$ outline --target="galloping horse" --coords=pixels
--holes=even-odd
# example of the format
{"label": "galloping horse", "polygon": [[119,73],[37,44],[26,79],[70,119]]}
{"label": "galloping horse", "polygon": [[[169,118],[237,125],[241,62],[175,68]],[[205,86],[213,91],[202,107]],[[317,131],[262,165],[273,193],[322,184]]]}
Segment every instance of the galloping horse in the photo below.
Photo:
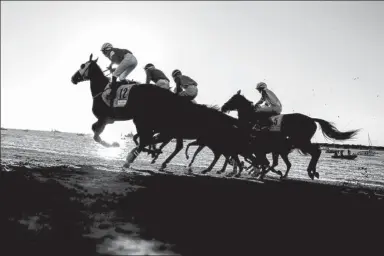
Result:
{"label": "galloping horse", "polygon": [[[71,79],[72,83],[75,84],[85,81],[90,81],[91,92],[93,100],[92,112],[98,120],[91,126],[94,133],[94,140],[102,145],[106,147],[117,147],[120,145],[116,142],[110,144],[101,139],[100,135],[104,130],[107,124],[111,124],[117,121],[126,121],[134,119],[134,116],[128,105],[124,107],[115,109],[114,114],[111,109],[102,98],[102,94],[104,93],[106,86],[109,82],[109,78],[104,75],[103,72],[97,64],[98,59],[92,60],[93,55],[91,54],[88,62],[81,65],[79,70],[75,72]],[[142,85],[134,84],[131,88],[129,93],[134,94],[137,87]],[[160,89],[152,85],[147,84],[148,88]],[[156,151],[142,149],[150,153],[159,153]],[[148,89],[149,92],[153,89]]]}
{"label": "galloping horse", "polygon": [[[315,177],[319,178],[319,174],[316,171],[316,166],[321,153],[319,145],[311,143],[311,139],[314,135],[317,129],[316,122],[320,125],[323,135],[327,138],[338,140],[347,140],[352,138],[357,134],[359,130],[353,130],[345,132],[341,132],[333,125],[327,121],[321,119],[308,117],[308,116],[298,113],[291,114],[286,114],[282,115],[281,128],[280,132],[258,132],[261,137],[263,133],[272,138],[274,137],[273,133],[274,133],[282,139],[274,139],[274,142],[267,146],[267,139],[264,145],[259,147],[261,152],[265,154],[272,152],[277,152],[281,155],[286,157],[293,148],[299,149],[304,155],[311,154],[311,159],[307,169],[308,174],[311,179]],[[228,112],[234,110],[238,110],[239,121],[247,125],[250,123],[254,124],[257,117],[253,107],[252,102],[246,99],[239,90],[236,94],[229,99],[220,109],[224,112]],[[281,145],[287,145],[288,142],[292,147],[282,148]],[[287,176],[289,169],[288,169],[284,176]]]}
{"label": "galloping horse", "polygon": [[183,148],[183,139],[200,139],[207,145],[222,148],[225,153],[231,156],[240,163],[237,157],[238,154],[248,155],[248,141],[237,128],[232,125],[227,115],[217,110],[203,105],[195,104],[180,97],[169,91],[150,84],[139,84],[130,85],[129,90],[125,90],[126,103],[123,107],[117,108],[113,113],[102,97],[109,80],[103,73],[97,64],[97,60],[92,60],[92,53],[89,59],[86,63],[81,65],[79,70],[75,72],[71,79],[73,84],[89,80],[91,87],[91,91],[93,98],[93,104],[92,111],[98,120],[91,126],[94,133],[94,140],[106,147],[118,146],[117,143],[110,144],[102,140],[100,136],[106,125],[118,121],[125,121],[133,119],[135,125],[140,139],[139,146],[133,149],[128,155],[124,166],[128,168],[140,152],[145,150],[145,147],[151,145],[154,133],[166,134],[172,138],[176,138],[178,142],[174,152],[162,163],[162,168],[165,168],[167,163]]}

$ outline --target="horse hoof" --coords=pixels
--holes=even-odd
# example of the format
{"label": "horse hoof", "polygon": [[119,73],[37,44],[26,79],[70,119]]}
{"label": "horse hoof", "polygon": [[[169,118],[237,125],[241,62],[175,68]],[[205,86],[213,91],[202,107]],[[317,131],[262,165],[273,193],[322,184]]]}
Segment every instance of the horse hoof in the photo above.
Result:
{"label": "horse hoof", "polygon": [[315,172],[314,175],[318,180],[319,178],[319,173],[317,172]]}
{"label": "horse hoof", "polygon": [[123,168],[129,168],[130,167],[130,163],[125,163],[123,166]]}
{"label": "horse hoof", "polygon": [[153,159],[151,162],[151,164],[154,164],[156,161],[156,159]]}
{"label": "horse hoof", "polygon": [[222,174],[223,172],[224,171],[220,171],[220,170],[215,173],[217,174]]}
{"label": "horse hoof", "polygon": [[237,175],[234,175],[234,177],[238,178],[242,175],[239,174],[235,174]]}
{"label": "horse hoof", "polygon": [[208,171],[209,170],[205,170],[201,171],[202,174],[206,174]]}

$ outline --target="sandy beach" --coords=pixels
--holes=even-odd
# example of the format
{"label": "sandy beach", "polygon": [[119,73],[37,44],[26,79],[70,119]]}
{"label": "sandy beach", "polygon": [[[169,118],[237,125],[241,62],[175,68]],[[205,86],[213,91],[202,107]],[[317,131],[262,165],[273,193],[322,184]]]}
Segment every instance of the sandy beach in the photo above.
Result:
{"label": "sandy beach", "polygon": [[141,172],[112,172],[96,170],[91,167],[79,168],[68,166],[42,168],[2,165],[0,183],[0,218],[3,255],[161,255],[198,255],[215,254],[236,255],[255,254],[260,252],[279,253],[315,252],[333,255],[337,253],[348,254],[361,252],[369,256],[381,246],[384,223],[384,190],[347,186],[334,186],[316,183],[290,180],[282,182],[270,178],[262,182],[258,181],[197,175],[191,176],[149,171]]}

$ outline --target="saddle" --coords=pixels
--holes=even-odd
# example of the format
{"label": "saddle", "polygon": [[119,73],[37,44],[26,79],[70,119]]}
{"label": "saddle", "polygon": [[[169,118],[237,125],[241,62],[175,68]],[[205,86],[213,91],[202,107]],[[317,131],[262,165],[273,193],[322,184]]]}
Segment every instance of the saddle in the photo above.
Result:
{"label": "saddle", "polygon": [[[113,106],[114,108],[118,107],[125,107],[127,103],[129,95],[130,90],[132,86],[140,84],[139,82],[132,80],[124,80],[122,81],[118,81],[117,84],[117,89],[116,96],[113,102]],[[102,98],[105,103],[109,106],[110,106],[110,94],[111,90],[110,87],[110,83],[108,83],[105,88],[104,92],[102,94]]]}
{"label": "saddle", "polygon": [[260,132],[277,132],[281,131],[281,124],[283,115],[271,115],[273,116],[263,117],[265,116],[258,117],[252,127],[252,131]]}
{"label": "saddle", "polygon": [[[121,85],[130,84],[140,84],[139,82],[132,80],[125,80],[125,79],[122,81],[118,81],[117,83],[117,87],[120,87]],[[109,87],[110,82],[109,84],[108,82],[108,86],[107,84],[106,88]]]}

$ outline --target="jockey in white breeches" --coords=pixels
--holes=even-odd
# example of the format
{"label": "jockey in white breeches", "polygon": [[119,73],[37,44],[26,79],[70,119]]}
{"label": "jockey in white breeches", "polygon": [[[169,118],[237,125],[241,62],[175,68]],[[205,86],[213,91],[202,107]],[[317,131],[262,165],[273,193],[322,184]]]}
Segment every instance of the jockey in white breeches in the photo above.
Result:
{"label": "jockey in white breeches", "polygon": [[198,93],[197,84],[194,80],[187,76],[183,75],[182,75],[181,71],[176,69],[172,72],[172,76],[176,84],[176,86],[174,92],[180,96],[186,97],[187,98],[192,101],[195,99]]}
{"label": "jockey in white breeches", "polygon": [[170,85],[169,80],[163,72],[155,67],[153,64],[149,63],[144,68],[144,69],[146,73],[146,82],[147,84],[151,82],[152,81],[158,86],[165,89],[170,89]]}
{"label": "jockey in white breeches", "polygon": [[135,69],[138,63],[136,57],[130,51],[125,49],[113,48],[112,44],[106,43],[102,45],[101,51],[107,58],[111,60],[111,65],[110,63],[109,68],[111,68],[113,64],[118,64],[118,66],[115,70],[112,75],[112,81],[110,85],[111,90],[110,97],[111,103],[111,107],[113,106],[112,102],[116,95],[117,87],[116,82],[118,77],[120,81],[125,80],[128,75]]}
{"label": "jockey in white breeches", "polygon": [[[279,115],[282,111],[282,105],[278,98],[277,97],[271,90],[267,89],[267,87],[266,83],[262,82],[261,82],[257,84],[256,89],[260,92],[262,96],[260,100],[255,104],[255,112],[259,113],[261,118],[266,119],[268,125],[270,125],[269,118],[270,117],[275,115]],[[263,107],[260,106],[264,101],[267,105]]]}

